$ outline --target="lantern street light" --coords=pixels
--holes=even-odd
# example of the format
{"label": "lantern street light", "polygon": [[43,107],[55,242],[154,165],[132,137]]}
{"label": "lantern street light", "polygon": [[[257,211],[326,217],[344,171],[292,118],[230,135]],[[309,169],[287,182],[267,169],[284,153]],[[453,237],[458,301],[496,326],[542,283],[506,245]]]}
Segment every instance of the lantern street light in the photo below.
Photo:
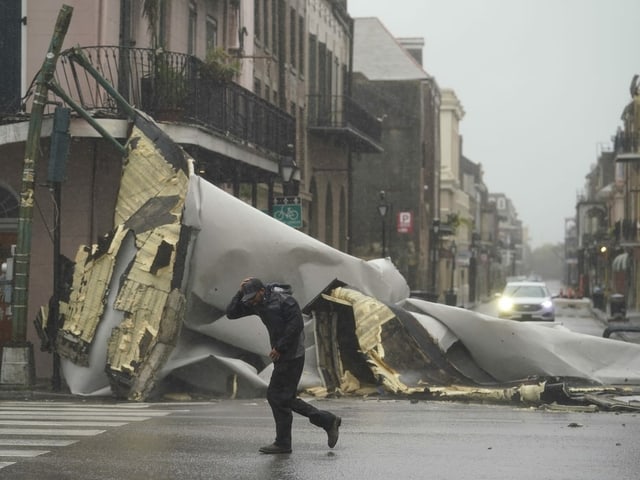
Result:
{"label": "lantern street light", "polygon": [[389,209],[389,204],[385,201],[386,194],[384,190],[381,190],[379,193],[380,202],[378,205],[378,211],[381,218],[382,245],[382,258],[386,257],[386,242],[385,219],[386,215]]}
{"label": "lantern street light", "polygon": [[293,179],[294,175],[298,169],[297,165],[293,157],[289,156],[284,156],[280,162],[279,166],[280,174],[284,184],[290,183]]}

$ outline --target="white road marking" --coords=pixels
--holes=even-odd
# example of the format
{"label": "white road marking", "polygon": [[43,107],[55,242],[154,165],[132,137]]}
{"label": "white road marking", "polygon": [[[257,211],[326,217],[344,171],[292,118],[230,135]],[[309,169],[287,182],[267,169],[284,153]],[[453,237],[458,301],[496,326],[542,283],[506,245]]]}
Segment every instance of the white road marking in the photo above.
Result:
{"label": "white road marking", "polygon": [[[78,442],[82,438],[98,435],[107,431],[103,429],[89,428],[96,427],[113,428],[126,425],[133,422],[141,422],[156,417],[169,415],[177,410],[163,410],[148,408],[153,404],[139,403],[105,404],[86,404],[70,402],[26,401],[0,401],[0,448],[0,459],[26,459],[48,453],[57,448],[68,446]],[[17,462],[14,461],[0,461],[0,470]],[[64,439],[60,437],[70,437],[70,439]]]}
{"label": "white road marking", "polygon": [[4,450],[0,449],[0,457],[33,457],[49,453],[49,451],[45,450]]}
{"label": "white road marking", "polygon": [[76,415],[69,413],[61,415],[55,414],[46,414],[42,412],[33,413],[29,412],[17,412],[13,413],[0,413],[0,421],[5,420],[13,420],[17,419],[26,420],[37,420],[43,418],[43,417],[49,420],[65,420],[88,421],[126,422],[136,422],[150,419],[152,417],[146,416],[130,416],[112,415]]}
{"label": "white road marking", "polygon": [[81,429],[6,429],[2,428],[0,431],[0,436],[5,435],[30,435],[53,436],[93,436],[105,432],[105,430]]}
{"label": "white road marking", "polygon": [[59,447],[68,446],[78,442],[75,440],[47,439],[14,439],[16,438],[2,439],[0,437],[0,446],[17,446],[40,447]]}
{"label": "white road marking", "polygon": [[118,427],[128,424],[125,422],[104,422],[82,421],[51,421],[39,420],[35,421],[27,420],[0,420],[0,426],[6,425],[7,426],[38,426],[63,427],[67,426],[72,427]]}

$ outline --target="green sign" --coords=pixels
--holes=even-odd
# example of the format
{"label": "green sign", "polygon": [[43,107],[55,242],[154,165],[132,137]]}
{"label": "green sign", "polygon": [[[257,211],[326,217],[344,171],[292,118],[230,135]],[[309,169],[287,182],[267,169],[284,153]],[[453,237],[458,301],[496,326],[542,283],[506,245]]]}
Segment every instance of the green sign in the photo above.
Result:
{"label": "green sign", "polygon": [[275,204],[277,205],[273,205],[273,217],[278,220],[286,224],[291,227],[296,228],[302,228],[302,206],[299,204],[293,204],[281,205]]}
{"label": "green sign", "polygon": [[274,197],[273,214],[274,218],[294,228],[302,228],[302,211],[301,198],[298,196],[288,196],[286,197]]}

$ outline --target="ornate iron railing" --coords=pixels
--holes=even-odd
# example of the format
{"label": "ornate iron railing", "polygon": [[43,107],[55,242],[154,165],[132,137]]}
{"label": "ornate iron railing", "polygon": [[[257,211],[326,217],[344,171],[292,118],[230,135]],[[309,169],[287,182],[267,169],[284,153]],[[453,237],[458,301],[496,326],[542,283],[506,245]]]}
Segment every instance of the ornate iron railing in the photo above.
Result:
{"label": "ornate iron railing", "polygon": [[348,96],[340,95],[326,96],[328,95],[309,95],[307,104],[308,112],[308,126],[312,128],[346,128],[350,127],[366,136],[378,144],[381,140],[382,130],[382,122],[368,112]]}
{"label": "ornate iron railing", "polygon": [[80,54],[86,57],[93,67],[131,104],[159,120],[168,119],[189,123],[196,123],[236,141],[248,144],[262,151],[286,156],[291,154],[291,145],[295,144],[295,118],[265,101],[253,93],[232,82],[220,81],[208,74],[203,62],[195,56],[158,50],[112,46],[97,46],[69,50],[62,53],[58,63],[55,79],[71,98],[95,116],[120,117],[124,116],[115,101],[77,61]]}
{"label": "ornate iron railing", "polygon": [[615,222],[613,229],[613,236],[616,243],[627,242],[634,242],[639,239],[638,232],[639,219],[634,219],[626,218]]}

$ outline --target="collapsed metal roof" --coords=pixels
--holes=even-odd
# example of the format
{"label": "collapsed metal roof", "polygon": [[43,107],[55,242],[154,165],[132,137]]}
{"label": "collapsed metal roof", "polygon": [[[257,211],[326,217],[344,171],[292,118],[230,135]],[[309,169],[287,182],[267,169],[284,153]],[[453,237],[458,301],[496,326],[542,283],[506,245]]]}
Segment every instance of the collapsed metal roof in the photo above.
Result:
{"label": "collapsed metal roof", "polygon": [[179,383],[182,389],[234,397],[263,395],[271,372],[267,334],[257,316],[229,321],[223,314],[241,279],[249,275],[290,284],[305,314],[308,354],[300,387],[313,395],[367,395],[380,393],[443,399],[489,400],[538,404],[583,402],[603,408],[637,408],[637,401],[611,400],[637,394],[640,383],[640,345],[573,333],[564,329],[492,318],[466,310],[409,298],[409,287],[389,259],[365,261],[340,252],[260,212],[194,174],[189,156],[166,136],[152,120],[140,114],[129,138],[113,227],[96,245],[78,247],[71,291],[61,308],[62,322],[55,348],[62,358],[64,379],[74,395],[113,395],[134,400],[147,400]]}

